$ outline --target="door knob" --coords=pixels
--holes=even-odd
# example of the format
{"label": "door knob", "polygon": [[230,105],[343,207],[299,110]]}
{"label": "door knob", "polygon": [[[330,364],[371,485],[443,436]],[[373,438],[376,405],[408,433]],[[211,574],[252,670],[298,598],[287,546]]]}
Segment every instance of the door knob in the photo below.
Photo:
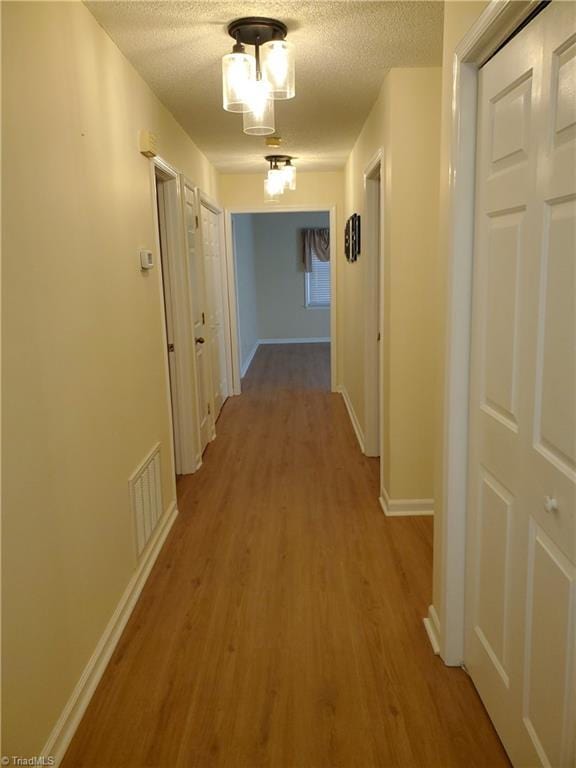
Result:
{"label": "door knob", "polygon": [[544,507],[547,513],[556,512],[559,508],[557,499],[549,496],[545,497]]}
{"label": "door knob", "polygon": [[205,343],[205,339],[202,337],[196,337],[195,340],[196,343],[199,344],[203,344]]}

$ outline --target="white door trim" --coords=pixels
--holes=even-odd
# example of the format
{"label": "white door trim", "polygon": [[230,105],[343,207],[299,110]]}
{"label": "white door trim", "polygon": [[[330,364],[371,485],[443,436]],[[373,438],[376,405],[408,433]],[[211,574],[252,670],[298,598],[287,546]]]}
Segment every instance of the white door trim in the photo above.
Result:
{"label": "white door trim", "polygon": [[435,639],[445,664],[457,666],[462,663],[464,653],[465,571],[468,449],[469,371],[471,322],[475,179],[476,131],[477,110],[476,105],[478,69],[508,38],[540,4],[539,0],[491,0],[490,4],[457,46],[452,63],[451,118],[449,167],[447,269],[448,278],[443,433],[443,478],[444,498],[443,513],[436,523],[441,525],[442,559],[437,566],[440,570],[439,586],[443,608],[442,626],[438,626],[434,606],[430,610],[428,628],[432,626],[438,635]]}
{"label": "white door trim", "polygon": [[236,214],[315,212],[329,212],[330,241],[330,267],[331,293],[330,322],[331,344],[331,389],[334,393],[337,388],[337,276],[336,259],[337,255],[336,242],[337,233],[336,226],[336,208],[332,206],[312,205],[269,205],[263,206],[234,207],[225,211],[226,248],[226,255],[227,277],[232,367],[233,395],[241,394],[240,346],[239,337],[238,307],[236,289],[236,276],[235,255],[232,226],[232,216]]}
{"label": "white door trim", "polygon": [[[382,341],[378,344],[376,357],[374,353],[374,345],[377,335],[383,328],[383,266],[384,240],[383,236],[384,224],[384,152],[380,147],[365,168],[363,177],[364,189],[364,246],[365,255],[364,288],[365,311],[364,368],[365,406],[364,452],[369,456],[381,456],[381,467],[383,458],[383,404],[382,379],[383,368]],[[373,178],[379,169],[379,180]]]}
{"label": "white door trim", "polygon": [[215,213],[218,214],[223,214],[223,209],[216,200],[209,195],[205,192],[199,189],[200,202]]}
{"label": "white door trim", "polygon": [[[171,389],[168,352],[165,344],[164,357],[167,398],[167,405],[170,414],[171,450],[174,473],[187,474],[197,470],[200,460],[196,436],[193,426],[197,424],[197,418],[192,407],[192,399],[188,393],[196,391],[191,376],[194,369],[189,352],[190,318],[188,289],[183,252],[181,209],[181,189],[179,172],[159,156],[151,158],[150,169],[155,240],[155,249],[158,256],[157,267],[160,271],[159,277],[161,289],[164,295],[164,286],[160,258],[160,243],[156,183],[156,176],[174,183],[173,193],[174,197],[170,202],[165,222],[167,238],[166,258],[170,283],[169,287],[173,320],[175,377],[174,396]],[[163,304],[161,308],[163,334],[166,339],[166,322]],[[175,408],[172,412],[171,399],[173,395],[175,400]],[[175,431],[178,439],[174,440]]]}

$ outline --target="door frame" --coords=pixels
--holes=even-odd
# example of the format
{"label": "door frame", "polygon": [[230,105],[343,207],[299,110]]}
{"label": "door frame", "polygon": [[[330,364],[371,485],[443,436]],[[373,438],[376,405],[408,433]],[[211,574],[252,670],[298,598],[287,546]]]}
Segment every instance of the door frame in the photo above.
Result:
{"label": "door frame", "polygon": [[297,205],[254,206],[226,208],[225,214],[227,279],[230,327],[232,375],[232,394],[241,395],[240,352],[238,310],[236,283],[236,262],[232,222],[233,215],[239,214],[328,212],[329,216],[330,242],[330,281],[331,285],[330,326],[331,391],[335,392],[337,388],[337,279],[336,256],[336,207],[327,205]]}
{"label": "door frame", "polygon": [[[384,366],[383,343],[384,317],[384,238],[385,210],[384,199],[385,189],[384,152],[380,147],[365,168],[363,178],[364,191],[365,245],[364,292],[365,305],[364,364],[365,421],[364,442],[364,453],[368,456],[380,456],[380,488],[383,488],[382,471],[384,452],[384,400],[383,396]],[[374,355],[373,342],[379,332],[380,342]]]}
{"label": "door frame", "polygon": [[[165,266],[168,278],[168,286],[173,324],[175,381],[171,383],[167,344],[164,350],[164,359],[171,434],[173,468],[176,474],[189,474],[196,471],[201,463],[197,430],[198,421],[193,404],[195,400],[194,362],[190,353],[191,311],[185,260],[182,256],[184,252],[180,173],[176,169],[160,157],[151,158],[150,166],[155,244],[160,269],[159,280],[163,303],[166,295],[160,259],[165,255]],[[161,251],[156,177],[166,182],[173,182],[168,199],[167,216],[164,223],[167,237],[165,253]],[[162,326],[164,338],[167,338],[164,309],[162,305]],[[192,392],[193,397],[185,395]]]}
{"label": "door frame", "polygon": [[463,663],[464,653],[466,547],[469,389],[475,192],[475,172],[478,70],[541,4],[540,0],[491,0],[489,5],[464,36],[454,51],[452,69],[449,163],[449,181],[447,203],[447,285],[445,359],[443,402],[443,449],[442,462],[444,498],[443,513],[436,518],[441,546],[441,560],[435,559],[435,582],[439,585],[434,597],[444,608],[441,622],[433,604],[424,622],[432,644],[447,665],[458,666]]}
{"label": "door frame", "polygon": [[[212,198],[206,193],[201,190],[199,192],[200,206],[203,205],[214,213],[219,216],[219,230],[221,250],[222,268],[222,276],[223,304],[224,314],[223,318],[226,353],[226,396],[229,397],[233,392],[232,340],[231,319],[231,315],[229,297],[229,280],[227,258],[227,245],[224,209]],[[203,243],[202,234],[202,220],[200,215],[199,219],[200,237],[201,243]]]}

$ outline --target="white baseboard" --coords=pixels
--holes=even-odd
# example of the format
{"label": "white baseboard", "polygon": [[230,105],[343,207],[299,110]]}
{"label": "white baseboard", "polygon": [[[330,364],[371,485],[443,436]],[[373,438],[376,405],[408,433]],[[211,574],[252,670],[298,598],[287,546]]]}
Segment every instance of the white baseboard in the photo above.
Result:
{"label": "white baseboard", "polygon": [[328,337],[309,337],[307,338],[277,338],[259,339],[258,344],[293,344],[316,343],[329,343],[331,339]]}
{"label": "white baseboard", "polygon": [[434,499],[390,499],[386,489],[382,488],[379,500],[383,510],[387,516],[432,516],[434,513]]}
{"label": "white baseboard", "polygon": [[117,644],[132,612],[144,585],[178,513],[176,502],[173,502],[163,515],[147,547],[144,551],[138,565],[82,674],[71,695],[46,744],[40,754],[54,757],[56,767],[60,764]]}
{"label": "white baseboard", "polygon": [[248,356],[245,362],[241,366],[241,378],[243,378],[247,372],[258,349],[260,341],[259,343],[257,340],[254,346]]}
{"label": "white baseboard", "polygon": [[336,391],[342,395],[353,427],[362,453],[365,453],[364,438],[364,434],[354,410],[350,397],[344,385],[338,385]]}
{"label": "white baseboard", "polygon": [[424,618],[423,621],[428,637],[435,654],[440,655],[440,624],[438,616],[433,605],[430,605],[428,611],[428,617]]}

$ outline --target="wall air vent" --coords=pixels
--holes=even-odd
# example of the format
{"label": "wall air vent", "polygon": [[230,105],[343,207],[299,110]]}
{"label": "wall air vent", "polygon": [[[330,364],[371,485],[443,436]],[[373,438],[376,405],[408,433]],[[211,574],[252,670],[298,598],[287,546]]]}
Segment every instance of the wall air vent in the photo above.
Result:
{"label": "wall air vent", "polygon": [[130,497],[135,528],[136,548],[138,557],[141,555],[152,535],[163,511],[161,477],[160,454],[160,444],[157,444],[132,475],[129,480]]}

